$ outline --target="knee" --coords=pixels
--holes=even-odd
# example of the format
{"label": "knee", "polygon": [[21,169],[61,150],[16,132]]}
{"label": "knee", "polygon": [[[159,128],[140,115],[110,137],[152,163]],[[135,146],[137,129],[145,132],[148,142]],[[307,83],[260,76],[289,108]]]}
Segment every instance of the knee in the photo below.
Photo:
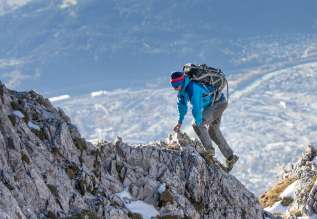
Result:
{"label": "knee", "polygon": [[219,127],[217,125],[213,125],[211,124],[208,128],[208,132],[213,135],[218,131]]}
{"label": "knee", "polygon": [[192,124],[192,126],[197,135],[200,135],[203,131],[204,133],[205,128],[207,132],[207,128],[202,122],[202,124],[198,126],[194,121]]}

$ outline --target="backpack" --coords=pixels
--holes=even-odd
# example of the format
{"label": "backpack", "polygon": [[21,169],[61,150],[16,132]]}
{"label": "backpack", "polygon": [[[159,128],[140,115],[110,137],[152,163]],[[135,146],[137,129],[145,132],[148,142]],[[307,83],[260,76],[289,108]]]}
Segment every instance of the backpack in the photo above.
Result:
{"label": "backpack", "polygon": [[213,92],[208,95],[213,95],[214,97],[213,103],[218,97],[219,99],[219,95],[226,85],[227,87],[227,99],[229,99],[229,93],[228,82],[224,74],[221,69],[210,67],[205,64],[196,65],[194,64],[185,64],[183,67],[183,72],[193,81],[195,81],[201,84],[205,87],[212,85],[214,88],[214,92]]}

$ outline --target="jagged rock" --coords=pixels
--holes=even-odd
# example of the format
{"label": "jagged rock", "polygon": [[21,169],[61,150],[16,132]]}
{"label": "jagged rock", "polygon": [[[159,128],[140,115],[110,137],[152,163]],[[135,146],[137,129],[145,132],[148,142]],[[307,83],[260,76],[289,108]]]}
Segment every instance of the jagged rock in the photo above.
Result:
{"label": "jagged rock", "polygon": [[[55,109],[48,100],[35,92],[17,92],[9,90],[4,86],[0,85],[0,188],[0,218],[35,218],[72,218],[80,217],[124,219],[132,215],[139,216],[118,194],[123,191],[130,191],[131,200],[144,201],[154,207],[159,214],[157,218],[247,218],[258,219],[263,218],[263,211],[254,195],[250,192],[233,176],[224,172],[217,166],[207,164],[200,154],[203,149],[200,142],[191,140],[185,133],[179,133],[170,140],[175,147],[169,147],[170,142],[163,141],[145,145],[132,146],[127,144],[120,137],[113,143],[104,141],[94,145],[83,139],[75,126],[71,122],[69,117],[60,109]],[[20,111],[23,116],[17,118],[13,121],[10,117],[15,109]],[[163,184],[165,191],[160,191]],[[310,196],[315,198],[315,193]]]}
{"label": "jagged rock", "polygon": [[[287,211],[278,213],[279,212],[275,212],[275,214],[281,215],[285,218],[291,219],[306,215],[310,216],[317,213],[317,161],[317,152],[316,148],[312,145],[308,145],[305,149],[303,154],[297,162],[288,169],[286,169],[284,173],[280,182],[287,182],[283,187],[283,189],[278,189],[279,183],[269,191],[278,191],[274,196],[274,200],[272,200],[272,196],[267,195],[268,192],[264,194],[260,197],[263,207],[270,207],[279,203],[287,208]],[[291,178],[293,180],[286,181]],[[264,204],[266,203],[270,203],[270,205]]]}

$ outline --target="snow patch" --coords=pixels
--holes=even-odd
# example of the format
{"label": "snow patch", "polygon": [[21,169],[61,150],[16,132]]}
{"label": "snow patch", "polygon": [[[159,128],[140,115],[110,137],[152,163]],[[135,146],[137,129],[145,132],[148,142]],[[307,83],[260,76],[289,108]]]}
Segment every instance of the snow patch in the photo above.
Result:
{"label": "snow patch", "polygon": [[24,114],[20,111],[16,110],[12,112],[14,113],[13,114],[19,118],[22,118],[20,119],[24,118]]}
{"label": "snow patch", "polygon": [[133,201],[125,205],[131,212],[135,213],[139,213],[142,215],[143,219],[150,219],[159,215],[159,212],[155,209],[153,205],[148,204],[143,201],[137,200],[139,201]]}
{"label": "snow patch", "polygon": [[282,201],[279,201],[275,203],[275,205],[274,203],[272,207],[265,208],[264,210],[265,210],[273,214],[274,213],[279,213],[284,214],[288,211],[288,207],[282,205],[281,202]]}
{"label": "snow patch", "polygon": [[70,96],[68,95],[63,95],[59,96],[50,98],[48,99],[52,102],[55,102],[65,100],[70,98]]}
{"label": "snow patch", "polygon": [[298,185],[298,181],[293,182],[291,185],[290,185],[280,194],[280,198],[290,198],[295,199],[295,192]]}
{"label": "snow patch", "polygon": [[121,192],[116,194],[119,198],[123,200],[128,199],[132,199],[132,197],[130,193],[129,193],[127,189],[126,189]]}
{"label": "snow patch", "polygon": [[28,127],[32,129],[34,129],[40,131],[41,129],[39,126],[30,121],[28,123]]}
{"label": "snow patch", "polygon": [[91,93],[91,97],[95,97],[100,96],[108,93],[105,91],[96,91]]}
{"label": "snow patch", "polygon": [[144,202],[145,201],[138,200],[134,201],[130,193],[126,189],[121,192],[116,194],[122,201],[124,201],[126,207],[133,213],[138,213],[142,215],[143,219],[150,219],[159,215],[159,213],[155,208],[154,206]]}
{"label": "snow patch", "polygon": [[166,188],[166,184],[164,183],[160,185],[158,189],[158,191],[161,195],[164,191],[165,193]]}
{"label": "snow patch", "polygon": [[96,97],[106,95],[116,95],[126,93],[130,93],[130,90],[128,89],[115,89],[117,90],[109,91],[103,90],[91,92],[90,95],[92,97]]}

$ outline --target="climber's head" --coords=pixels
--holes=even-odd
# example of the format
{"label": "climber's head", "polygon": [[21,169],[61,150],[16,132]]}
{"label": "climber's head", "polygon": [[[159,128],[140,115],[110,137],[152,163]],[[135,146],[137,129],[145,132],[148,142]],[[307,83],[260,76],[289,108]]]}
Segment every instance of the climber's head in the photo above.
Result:
{"label": "climber's head", "polygon": [[184,85],[185,78],[183,72],[173,72],[171,75],[171,80],[170,78],[171,85],[172,85],[174,89],[179,91],[182,90],[182,89]]}

